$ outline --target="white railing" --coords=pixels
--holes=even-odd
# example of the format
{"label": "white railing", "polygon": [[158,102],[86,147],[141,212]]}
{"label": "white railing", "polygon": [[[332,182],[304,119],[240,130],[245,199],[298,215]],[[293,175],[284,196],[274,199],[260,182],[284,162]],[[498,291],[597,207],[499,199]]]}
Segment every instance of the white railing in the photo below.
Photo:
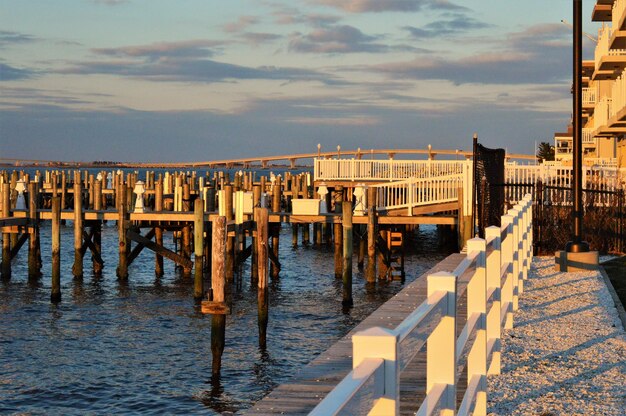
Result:
{"label": "white railing", "polygon": [[456,201],[458,201],[459,195],[458,189],[463,187],[463,174],[457,174],[427,178],[416,178],[382,184],[372,186],[377,189],[378,199],[378,210],[408,209],[408,216],[412,215],[412,209],[418,206]]}
{"label": "white railing", "polygon": [[583,128],[582,131],[582,143],[589,144],[597,144],[597,142],[596,138],[593,133],[594,133],[594,129],[592,128]]}
{"label": "white railing", "polygon": [[593,86],[595,87],[582,88],[582,104],[588,106],[594,106],[597,100],[597,87]]}
{"label": "white railing", "polygon": [[400,180],[412,178],[420,178],[458,174],[463,172],[467,164],[472,162],[465,160],[392,160],[334,159],[325,159],[315,158],[314,163],[314,180],[336,180],[363,181]]}
{"label": "white railing", "polygon": [[[501,330],[513,328],[513,312],[518,309],[518,297],[522,292],[532,259],[532,198],[528,194],[515,208],[502,217],[502,226],[486,228],[486,240],[476,238],[468,240],[468,255],[454,271],[431,274],[427,278],[427,298],[393,330],[376,327],[353,334],[353,369],[325,398],[310,414],[317,416],[348,414],[398,415],[400,410],[400,375],[421,349],[426,345],[426,396],[417,413],[423,415],[446,413],[464,415],[485,415],[487,410],[487,375],[500,374]],[[463,292],[467,290],[467,319],[459,337],[456,336],[457,306]],[[461,403],[457,410],[456,399],[459,371],[467,367],[467,386]]]}
{"label": "white railing", "polygon": [[598,40],[594,55],[595,65],[596,70],[598,70],[603,57],[608,56],[613,56],[626,55],[626,50],[622,49],[610,49],[610,42],[613,32],[613,28],[608,26],[604,26],[599,29],[598,34]]}

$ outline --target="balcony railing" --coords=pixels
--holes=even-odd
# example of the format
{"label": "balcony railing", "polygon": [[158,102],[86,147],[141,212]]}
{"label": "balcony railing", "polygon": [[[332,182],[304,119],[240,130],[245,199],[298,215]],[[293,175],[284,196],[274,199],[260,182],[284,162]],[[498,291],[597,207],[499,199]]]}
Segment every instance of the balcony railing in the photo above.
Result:
{"label": "balcony railing", "polygon": [[595,109],[594,114],[594,124],[596,128],[606,126],[610,117],[612,105],[612,99],[608,97],[602,97],[598,102]]}
{"label": "balcony railing", "polygon": [[590,87],[588,88],[583,88],[582,91],[582,101],[583,105],[589,106],[593,106],[596,104],[597,100],[597,88],[595,87]]}
{"label": "balcony railing", "polygon": [[596,139],[594,135],[593,134],[593,129],[589,128],[583,128],[582,131],[582,143],[589,144],[596,144]]}
{"label": "balcony railing", "polygon": [[626,55],[626,50],[620,49],[609,49],[610,42],[613,31],[611,27],[606,26],[599,29],[598,36],[598,42],[595,51],[595,60],[596,70],[598,69],[603,57],[608,56]]}

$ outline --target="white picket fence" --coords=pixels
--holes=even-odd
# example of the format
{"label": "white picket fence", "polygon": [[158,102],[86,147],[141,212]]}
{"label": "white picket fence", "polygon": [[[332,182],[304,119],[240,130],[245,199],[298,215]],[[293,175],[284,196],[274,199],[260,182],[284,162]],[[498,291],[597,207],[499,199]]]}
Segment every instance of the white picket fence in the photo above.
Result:
{"label": "white picket fence", "polygon": [[[500,341],[502,328],[509,329],[513,327],[513,312],[518,309],[518,296],[523,293],[523,282],[527,279],[532,257],[532,198],[528,195],[502,218],[502,226],[486,228],[486,240],[475,238],[468,241],[468,255],[453,272],[440,272],[427,276],[428,298],[393,330],[377,327],[371,328],[353,335],[353,369],[309,415],[322,416],[345,414],[398,415],[400,398],[400,375],[422,347],[426,344],[426,397],[418,411],[418,415],[450,414],[469,415],[485,415],[487,404],[487,376],[500,373]],[[464,291],[463,286],[467,292],[467,319],[460,336],[456,337],[457,304]],[[458,410],[456,404],[458,369],[467,366],[467,384],[465,394]]]}

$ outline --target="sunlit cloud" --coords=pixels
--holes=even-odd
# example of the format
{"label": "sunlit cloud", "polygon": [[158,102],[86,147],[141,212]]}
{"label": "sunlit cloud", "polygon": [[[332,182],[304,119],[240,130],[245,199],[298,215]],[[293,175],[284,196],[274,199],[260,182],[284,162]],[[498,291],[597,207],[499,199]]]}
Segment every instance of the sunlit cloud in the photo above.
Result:
{"label": "sunlit cloud", "polygon": [[467,16],[458,15],[453,18],[454,19],[433,21],[421,27],[406,26],[402,29],[409,31],[412,37],[417,39],[432,38],[438,38],[451,35],[456,37],[461,36],[472,30],[482,29],[492,26]]}
{"label": "sunlit cloud", "polygon": [[228,23],[222,26],[225,32],[232,33],[244,31],[246,29],[250,26],[258,23],[259,19],[254,16],[242,16],[235,22]]}
{"label": "sunlit cloud", "polygon": [[386,73],[392,77],[400,76],[415,79],[438,79],[449,80],[455,84],[472,83],[495,84],[547,84],[565,81],[569,73],[571,47],[566,40],[567,30],[560,25],[549,24],[530,27],[523,31],[510,34],[500,45],[494,46],[494,51],[487,53],[476,53],[472,55],[457,58],[421,57],[409,61],[383,64],[374,66],[372,70]]}
{"label": "sunlit cloud", "polygon": [[311,3],[327,6],[342,10],[346,12],[353,13],[382,12],[392,11],[409,12],[419,11],[424,6],[432,2],[429,0],[310,0]]}

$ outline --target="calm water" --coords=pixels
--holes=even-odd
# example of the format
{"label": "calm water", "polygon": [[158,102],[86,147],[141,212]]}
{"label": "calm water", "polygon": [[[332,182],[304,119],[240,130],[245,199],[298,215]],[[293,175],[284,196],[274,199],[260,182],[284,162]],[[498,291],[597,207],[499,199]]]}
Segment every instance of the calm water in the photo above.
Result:
{"label": "calm water", "polygon": [[[0,284],[0,414],[202,414],[231,413],[249,407],[276,386],[290,378],[298,369],[327,348],[403,286],[399,281],[381,284],[374,290],[366,291],[362,275],[355,269],[354,308],[343,314],[341,304],[341,283],[335,279],[332,253],[323,248],[291,247],[291,229],[283,226],[281,242],[282,276],[270,286],[270,311],[267,350],[259,351],[257,336],[256,295],[249,282],[249,266],[245,270],[242,290],[233,294],[232,314],[227,316],[226,343],[221,380],[211,382],[210,316],[200,314],[192,299],[192,281],[181,277],[171,262],[165,261],[165,277],[158,279],[154,277],[154,255],[146,249],[130,267],[128,283],[121,284],[114,275],[117,262],[117,230],[114,222],[103,225],[102,243],[105,266],[102,277],[91,276],[89,254],[85,256],[85,278],[79,281],[71,276],[73,257],[73,231],[70,223],[62,230],[62,303],[50,305],[50,227],[48,222],[42,229],[43,278],[36,284],[28,284],[25,247],[13,265],[13,278]],[[406,261],[407,282],[413,280],[446,255],[438,252],[435,227],[423,226],[416,241],[418,254],[412,253]],[[171,246],[171,233],[164,237]]]}

